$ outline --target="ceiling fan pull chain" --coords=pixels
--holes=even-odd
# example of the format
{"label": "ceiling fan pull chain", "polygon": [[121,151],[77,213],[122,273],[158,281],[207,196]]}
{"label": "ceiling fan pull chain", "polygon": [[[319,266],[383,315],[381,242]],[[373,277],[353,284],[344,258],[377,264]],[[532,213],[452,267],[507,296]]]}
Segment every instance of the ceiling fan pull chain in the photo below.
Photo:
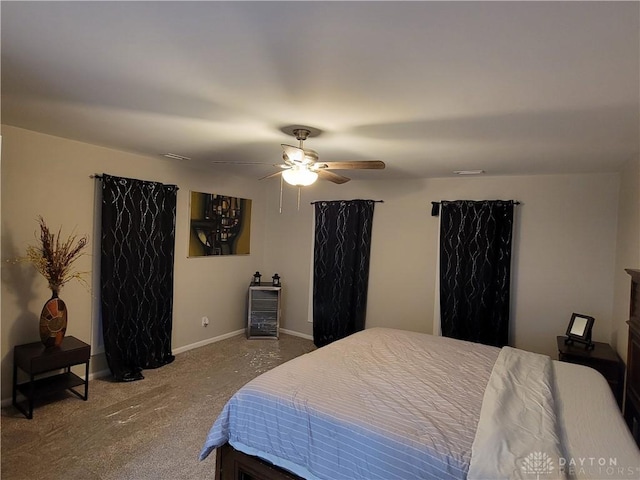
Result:
{"label": "ceiling fan pull chain", "polygon": [[299,212],[300,208],[300,202],[301,192],[301,188],[302,187],[298,186],[297,204],[297,209]]}
{"label": "ceiling fan pull chain", "polygon": [[282,214],[282,206],[283,188],[283,178],[281,174],[280,177],[280,185],[279,204],[279,213]]}

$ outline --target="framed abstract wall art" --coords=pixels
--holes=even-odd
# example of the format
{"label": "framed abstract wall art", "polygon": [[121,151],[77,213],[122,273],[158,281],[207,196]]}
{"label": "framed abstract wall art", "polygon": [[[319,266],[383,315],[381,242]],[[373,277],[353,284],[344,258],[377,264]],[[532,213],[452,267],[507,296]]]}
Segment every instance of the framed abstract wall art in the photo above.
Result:
{"label": "framed abstract wall art", "polygon": [[252,200],[217,194],[202,193],[191,191],[190,196],[190,222],[189,257],[217,256],[226,255],[245,255],[250,253],[250,236]]}

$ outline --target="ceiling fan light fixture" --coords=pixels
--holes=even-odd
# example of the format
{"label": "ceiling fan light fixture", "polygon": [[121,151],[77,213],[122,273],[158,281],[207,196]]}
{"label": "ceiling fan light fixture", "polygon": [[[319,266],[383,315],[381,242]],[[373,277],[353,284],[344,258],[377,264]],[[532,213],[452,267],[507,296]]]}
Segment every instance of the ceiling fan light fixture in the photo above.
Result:
{"label": "ceiling fan light fixture", "polygon": [[296,186],[308,186],[312,184],[316,181],[318,177],[317,173],[306,168],[294,167],[282,172],[282,176],[285,181],[291,185]]}

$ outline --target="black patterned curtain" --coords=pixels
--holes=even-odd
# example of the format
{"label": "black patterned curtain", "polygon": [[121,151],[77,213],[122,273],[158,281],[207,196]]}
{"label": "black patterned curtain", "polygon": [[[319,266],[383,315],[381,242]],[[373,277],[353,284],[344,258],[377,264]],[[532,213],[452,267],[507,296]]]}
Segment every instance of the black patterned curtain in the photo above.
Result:
{"label": "black patterned curtain", "polygon": [[510,303],[510,270],[514,201],[441,201],[440,278],[440,294],[442,335],[501,347],[508,344]]}
{"label": "black patterned curtain", "polygon": [[171,352],[174,248],[177,186],[112,176],[104,174],[102,179],[101,299],[103,332],[106,358],[111,371],[117,381],[130,381],[143,379],[142,370],[148,368],[156,368],[172,362],[174,358]]}
{"label": "black patterned curtain", "polygon": [[313,313],[313,332],[315,346],[320,347],[364,329],[365,321],[368,285],[372,223],[375,202],[371,200],[315,202],[315,237],[314,260]]}

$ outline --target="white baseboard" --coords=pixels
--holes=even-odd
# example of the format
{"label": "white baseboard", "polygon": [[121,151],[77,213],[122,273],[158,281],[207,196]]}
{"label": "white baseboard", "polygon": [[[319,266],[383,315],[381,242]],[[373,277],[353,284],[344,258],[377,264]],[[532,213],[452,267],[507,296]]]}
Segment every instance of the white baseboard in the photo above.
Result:
{"label": "white baseboard", "polygon": [[[233,337],[245,333],[245,329],[241,329],[232,332],[208,339],[201,341],[188,345],[174,349],[173,350],[173,354],[176,355],[197,348],[213,343]],[[313,340],[313,336],[286,329],[280,328],[280,332],[294,336],[304,338],[309,340]]]}
{"label": "white baseboard", "polygon": [[280,332],[294,336],[304,338],[309,340],[313,340],[313,336],[311,335],[305,334],[298,332],[286,329],[280,328]]}
{"label": "white baseboard", "polygon": [[244,333],[246,329],[241,329],[225,334],[215,337],[204,340],[188,345],[171,350],[174,355],[178,354],[213,343],[233,337]]}

